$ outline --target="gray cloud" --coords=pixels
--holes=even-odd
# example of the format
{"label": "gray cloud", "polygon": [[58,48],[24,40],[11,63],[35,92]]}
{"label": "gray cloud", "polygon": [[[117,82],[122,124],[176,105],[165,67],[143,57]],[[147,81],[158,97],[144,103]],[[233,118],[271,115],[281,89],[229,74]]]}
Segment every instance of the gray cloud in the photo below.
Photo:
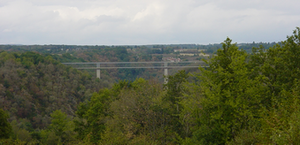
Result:
{"label": "gray cloud", "polygon": [[140,44],[163,43],[199,43],[204,44],[208,43],[221,42],[228,36],[238,42],[267,41],[277,41],[284,40],[300,23],[300,12],[298,8],[300,1],[296,0],[255,0],[251,1],[241,0],[164,0],[146,0],[142,1],[138,0],[53,0],[2,0],[0,3],[0,43],[4,44],[11,43],[34,44]]}

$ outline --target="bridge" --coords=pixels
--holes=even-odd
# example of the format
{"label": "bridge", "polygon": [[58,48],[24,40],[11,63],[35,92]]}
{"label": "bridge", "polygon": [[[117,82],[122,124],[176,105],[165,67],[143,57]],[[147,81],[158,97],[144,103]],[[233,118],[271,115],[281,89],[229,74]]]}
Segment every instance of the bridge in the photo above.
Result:
{"label": "bridge", "polygon": [[[74,67],[74,68],[79,69],[95,69],[96,71],[96,75],[100,80],[100,70],[103,69],[120,69],[118,68],[127,69],[138,69],[142,68],[149,69],[164,69],[164,75],[167,76],[168,76],[168,69],[173,69],[177,68],[181,69],[186,68],[192,68],[207,67],[204,61],[186,61],[178,62],[162,61],[158,61],[156,62],[73,62],[61,63],[63,64]],[[165,82],[167,82],[166,78],[165,77]]]}

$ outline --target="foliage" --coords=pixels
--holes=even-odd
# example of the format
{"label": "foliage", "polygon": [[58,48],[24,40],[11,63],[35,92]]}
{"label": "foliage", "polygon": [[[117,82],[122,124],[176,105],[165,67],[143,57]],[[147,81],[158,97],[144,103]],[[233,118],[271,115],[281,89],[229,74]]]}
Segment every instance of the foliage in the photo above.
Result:
{"label": "foliage", "polygon": [[[120,80],[109,88],[101,88],[98,80],[94,81],[90,75],[62,65],[58,62],[58,56],[42,55],[33,52],[17,53],[0,52],[0,103],[1,107],[0,114],[1,143],[10,144],[188,144],[299,144],[300,126],[299,120],[300,114],[300,93],[299,89],[300,83],[300,28],[296,28],[292,36],[288,36],[287,40],[274,45],[270,44],[258,47],[253,43],[252,53],[247,53],[249,48],[242,49],[228,38],[221,44],[222,48],[217,50],[216,55],[205,61],[209,67],[199,68],[200,72],[188,75],[186,71],[179,71],[175,75],[167,76],[168,83],[162,84],[155,80],[147,80],[130,76],[133,81]],[[155,51],[148,51],[145,47],[115,46],[109,47],[101,46],[101,50],[78,51],[75,55],[80,55],[84,61],[101,60],[101,56],[108,56],[106,60],[127,61],[131,60],[129,52],[137,52],[136,50],[152,53],[164,54],[172,51],[172,47],[161,45],[154,45]],[[64,54],[64,58],[69,61],[76,60],[72,55]],[[135,72],[119,71],[125,76]],[[187,48],[194,47],[194,45],[178,45]],[[145,55],[145,59],[150,59],[150,55]],[[3,110],[9,112],[10,118],[8,116]],[[219,45],[211,45],[213,49]],[[65,46],[65,48],[71,49],[73,47]],[[50,46],[55,48],[59,46]]]}
{"label": "foliage", "polygon": [[96,143],[101,139],[101,135],[105,129],[105,125],[104,127],[106,117],[110,115],[110,113],[108,109],[109,108],[109,104],[112,98],[110,90],[106,89],[102,90],[100,90],[99,93],[94,93],[92,96],[90,101],[85,103],[81,103],[78,108],[76,112],[78,119],[74,120],[75,126],[75,131],[78,132],[78,138],[87,140],[89,142]]}
{"label": "foliage", "polygon": [[8,115],[5,111],[0,108],[0,139],[7,138],[9,138],[12,131],[12,128],[10,124],[7,119],[8,119],[9,116]]}
{"label": "foliage", "polygon": [[59,142],[66,143],[64,142],[69,142],[73,140],[75,135],[73,131],[74,130],[74,126],[72,121],[66,116],[68,115],[64,113],[60,110],[56,110],[50,115],[51,117],[51,123],[49,127],[49,130],[55,134],[59,139]]}
{"label": "foliage", "polygon": [[31,125],[32,129],[38,129],[36,128],[45,129],[50,123],[50,113],[60,109],[69,115],[73,115],[79,103],[86,99],[89,99],[93,92],[99,90],[101,87],[99,83],[86,73],[77,70],[70,67],[67,67],[54,60],[51,56],[44,57],[44,56],[33,52],[17,53],[8,53],[4,50],[0,55],[0,107],[9,112],[11,119],[17,120],[18,123],[23,119],[27,119]]}
{"label": "foliage", "polygon": [[183,107],[181,103],[180,103],[183,99],[183,95],[186,91],[188,89],[184,87],[184,85],[187,81],[188,75],[184,70],[181,70],[174,75],[172,76],[168,76],[167,81],[168,79],[168,83],[164,85],[165,90],[166,92],[164,96],[163,95],[163,100],[162,100],[164,104],[168,104],[168,112],[166,112],[167,114],[171,116],[170,121],[168,124],[176,134],[182,137],[186,137],[186,133],[183,134],[183,125],[181,121],[180,115],[182,111]]}
{"label": "foliage", "polygon": [[[299,134],[297,130],[298,124],[294,117],[298,115],[298,97],[296,89],[298,85],[299,76],[298,72],[299,64],[299,29],[298,27],[293,36],[288,37],[287,41],[282,42],[281,45],[277,45],[267,50],[262,47],[258,48],[254,48],[252,54],[248,54],[242,50],[239,50],[235,44],[231,44],[231,39],[224,40],[223,49],[218,50],[215,57],[207,61],[210,67],[206,69],[200,68],[201,72],[198,76],[198,82],[190,85],[194,88],[200,90],[198,99],[200,100],[199,106],[191,109],[186,112],[197,112],[194,116],[197,124],[193,127],[197,128],[193,133],[192,138],[187,138],[183,143],[187,144],[191,143],[204,144],[254,144],[258,143],[267,144],[292,144],[298,141],[296,136]],[[195,99],[188,100],[184,103],[191,101],[195,101]],[[191,97],[196,97],[192,93]]]}
{"label": "foliage", "polygon": [[201,115],[197,123],[198,128],[194,133],[194,139],[198,140],[202,144],[223,144],[235,137],[241,129],[247,128],[252,123],[256,123],[256,119],[258,115],[261,95],[264,90],[262,85],[259,82],[260,78],[251,79],[248,77],[252,70],[248,70],[246,61],[247,57],[247,53],[238,49],[238,48],[235,44],[231,44],[231,41],[228,37],[223,44],[223,49],[219,49],[217,52],[217,56],[212,58],[208,64],[209,68],[208,69],[200,68],[201,72],[197,78],[201,81],[200,85],[203,95],[201,99],[201,108],[198,109]]}
{"label": "foliage", "polygon": [[[107,127],[104,134],[102,135],[103,139],[102,143],[109,142],[115,142],[112,144],[118,144],[115,139],[116,137],[124,141],[123,144],[141,144],[153,142],[153,141],[166,142],[168,138],[167,134],[161,134],[162,132],[166,132],[168,129],[163,123],[168,119],[164,117],[164,119],[160,118],[164,114],[163,110],[157,101],[160,99],[160,95],[162,87],[155,82],[149,82],[142,79],[138,79],[131,83],[129,87],[125,87],[121,90],[117,100],[113,101],[110,108],[113,114],[106,123]],[[111,136],[113,134],[116,136]]]}

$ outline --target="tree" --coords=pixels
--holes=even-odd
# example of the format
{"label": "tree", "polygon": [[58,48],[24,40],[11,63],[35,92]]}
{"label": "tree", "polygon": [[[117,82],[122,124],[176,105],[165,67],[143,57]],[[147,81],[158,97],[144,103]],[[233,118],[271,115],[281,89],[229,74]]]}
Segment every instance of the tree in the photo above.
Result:
{"label": "tree", "polygon": [[7,120],[9,117],[7,113],[3,110],[0,107],[0,139],[7,138],[9,138],[12,132],[12,128],[10,124]]}
{"label": "tree", "polygon": [[180,120],[180,115],[182,111],[183,107],[181,103],[181,102],[183,99],[183,95],[187,89],[184,85],[187,81],[188,75],[185,71],[186,70],[181,70],[174,75],[172,76],[168,76],[168,83],[164,85],[165,90],[166,92],[163,98],[163,103],[165,103],[169,105],[169,106],[166,113],[167,113],[171,116],[172,116],[169,123],[168,124],[171,129],[172,127],[172,130],[182,137],[185,137],[183,136],[187,134],[183,132],[183,125],[181,121]]}
{"label": "tree", "polygon": [[248,55],[245,51],[239,50],[236,44],[231,44],[231,40],[228,38],[224,41],[222,49],[217,50],[217,56],[215,56],[208,62],[209,68],[205,69],[200,67],[200,72],[197,77],[200,81],[200,88],[202,92],[201,105],[198,111],[200,113],[200,117],[198,121],[198,130],[194,132],[193,138],[203,144],[224,144],[232,139],[243,129],[247,129],[252,124],[258,123],[259,112],[261,100],[261,96],[265,93],[265,88],[260,81],[262,77],[257,77],[253,79],[248,77],[252,70],[248,69],[247,59]]}
{"label": "tree", "polygon": [[111,90],[105,89],[99,91],[99,93],[94,93],[92,96],[90,101],[83,103],[80,104],[76,113],[78,117],[78,119],[74,120],[75,126],[75,131],[78,132],[78,138],[87,140],[88,142],[97,143],[100,139],[101,141],[101,134],[104,132],[105,128],[105,118],[109,115],[109,111],[108,109],[110,104],[111,98],[111,94],[113,94],[109,91]]}
{"label": "tree", "polygon": [[[299,68],[300,60],[300,28],[297,27],[292,36],[288,36],[286,41],[284,41],[268,49],[258,48],[254,48],[249,63],[254,71],[250,76],[263,76],[264,78],[261,83],[265,84],[268,89],[268,93],[265,94],[261,104],[263,108],[261,124],[262,124],[260,137],[263,144],[295,144],[300,141],[298,139],[299,133],[299,124],[297,119],[300,115],[299,106],[299,88],[300,72]],[[241,138],[242,134],[238,137]]]}
{"label": "tree", "polygon": [[171,119],[169,114],[167,114],[167,107],[162,106],[165,104],[162,101],[162,86],[155,81],[147,81],[143,79],[139,78],[134,81],[135,82],[130,83],[129,87],[124,87],[120,92],[116,100],[113,101],[110,106],[110,110],[112,111],[112,116],[109,117],[105,125],[106,128],[104,133],[102,134],[102,138],[101,143],[104,144],[167,144],[176,136],[174,132],[170,129],[170,125],[168,125]]}
{"label": "tree", "polygon": [[51,115],[51,121],[50,128],[49,126],[50,131],[54,132],[54,134],[58,137],[59,137],[61,142],[65,142],[73,140],[73,136],[74,136],[73,130],[74,128],[73,123],[67,116],[67,115],[60,110],[55,110]]}

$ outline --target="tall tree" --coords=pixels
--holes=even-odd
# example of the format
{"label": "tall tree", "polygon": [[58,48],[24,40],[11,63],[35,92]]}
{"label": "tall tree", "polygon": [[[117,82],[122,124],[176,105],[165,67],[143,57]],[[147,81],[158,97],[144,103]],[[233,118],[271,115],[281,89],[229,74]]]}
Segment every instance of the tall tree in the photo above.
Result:
{"label": "tall tree", "polygon": [[230,39],[228,38],[224,41],[222,49],[217,50],[217,55],[208,62],[209,67],[208,69],[200,68],[200,73],[198,77],[201,82],[200,85],[203,97],[201,99],[201,107],[199,111],[201,115],[198,124],[198,130],[194,134],[194,138],[202,144],[224,144],[235,137],[241,129],[248,128],[250,124],[257,123],[255,118],[258,117],[260,101],[265,89],[261,83],[259,77],[252,79],[248,77],[252,70],[248,70],[247,58],[247,54],[244,50],[239,50],[236,44],[232,44]]}
{"label": "tall tree", "polygon": [[164,85],[165,90],[166,92],[163,98],[162,102],[169,105],[168,108],[166,112],[167,113],[171,116],[170,121],[171,122],[168,122],[169,127],[180,136],[183,137],[184,137],[185,134],[183,130],[183,125],[181,121],[180,120],[180,112],[181,114],[183,108],[181,102],[183,98],[183,95],[187,88],[183,85],[187,82],[188,76],[188,74],[184,71],[186,70],[181,70],[174,75],[168,76],[168,83]]}

